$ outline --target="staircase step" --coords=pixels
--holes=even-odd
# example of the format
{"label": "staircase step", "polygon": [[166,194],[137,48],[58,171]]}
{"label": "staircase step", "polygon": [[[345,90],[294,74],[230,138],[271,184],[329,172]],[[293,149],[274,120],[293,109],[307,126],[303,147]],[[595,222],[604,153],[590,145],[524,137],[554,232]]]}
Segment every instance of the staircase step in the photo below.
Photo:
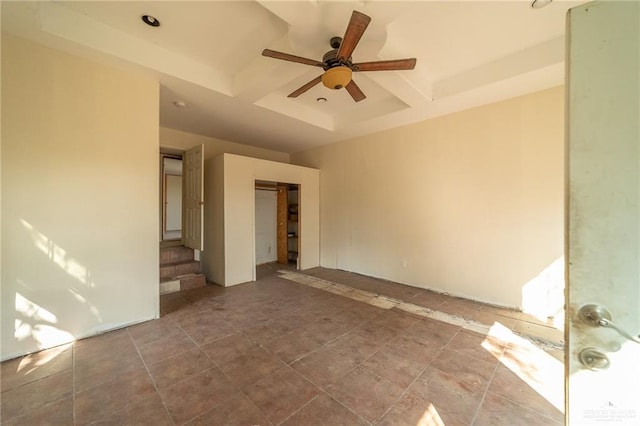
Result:
{"label": "staircase step", "polygon": [[182,275],[194,273],[195,274],[200,273],[200,263],[191,259],[191,260],[175,262],[173,263],[164,264],[160,266],[160,279],[164,280],[168,278],[174,278]]}
{"label": "staircase step", "polygon": [[195,288],[200,287],[206,286],[206,277],[202,274],[191,274],[188,276],[182,277],[180,280],[180,290],[187,290]]}
{"label": "staircase step", "polygon": [[172,279],[162,280],[160,284],[160,293],[161,295],[206,286],[206,277],[202,274],[190,273],[192,274],[185,274]]}
{"label": "staircase step", "polygon": [[193,249],[183,246],[177,246],[173,247],[166,247],[160,249],[160,264],[162,265],[174,263],[179,262],[190,261],[194,261],[194,253]]}
{"label": "staircase step", "polygon": [[170,281],[165,281],[160,283],[160,295],[162,295],[176,292],[180,291],[180,280],[168,280]]}

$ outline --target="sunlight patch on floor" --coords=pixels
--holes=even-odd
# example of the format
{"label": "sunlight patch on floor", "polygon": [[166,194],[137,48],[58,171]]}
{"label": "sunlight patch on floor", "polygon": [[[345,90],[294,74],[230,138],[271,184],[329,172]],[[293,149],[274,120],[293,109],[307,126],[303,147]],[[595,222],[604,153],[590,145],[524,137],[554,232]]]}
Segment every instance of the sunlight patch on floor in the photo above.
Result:
{"label": "sunlight patch on floor", "polygon": [[420,419],[416,425],[417,426],[445,426],[444,423],[433,404],[429,404],[429,406]]}
{"label": "sunlight patch on floor", "polygon": [[51,362],[64,352],[70,348],[69,344],[65,345],[61,345],[38,353],[27,355],[21,358],[15,372],[19,373],[23,376],[27,376],[42,367]]}
{"label": "sunlight patch on floor", "polygon": [[561,412],[564,413],[564,367],[563,363],[536,346],[530,341],[515,334],[509,329],[496,322],[491,328],[485,340],[482,345],[488,350],[494,346],[496,342],[506,342],[506,347],[499,361],[525,383]]}

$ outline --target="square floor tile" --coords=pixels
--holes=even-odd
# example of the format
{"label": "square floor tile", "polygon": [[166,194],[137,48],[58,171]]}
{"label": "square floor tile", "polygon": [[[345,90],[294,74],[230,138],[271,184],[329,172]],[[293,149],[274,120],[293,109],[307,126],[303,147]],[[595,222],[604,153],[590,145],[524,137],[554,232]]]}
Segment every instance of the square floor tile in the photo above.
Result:
{"label": "square floor tile", "polygon": [[272,423],[277,424],[284,420],[300,408],[319,393],[320,389],[292,369],[287,367],[280,370],[269,376],[263,380],[245,389],[245,391],[248,397],[265,415]]}
{"label": "square floor tile", "polygon": [[321,347],[322,345],[310,337],[307,337],[303,331],[297,330],[276,338],[263,346],[267,349],[278,356],[282,361],[288,364],[308,354]]}
{"label": "square floor tile", "polygon": [[269,421],[264,416],[260,410],[243,394],[239,392],[223,404],[206,412],[187,423],[190,426],[200,426],[223,425],[230,426],[261,425],[268,425]]}
{"label": "square floor tile", "polygon": [[349,332],[349,334],[359,336],[378,344],[383,345],[387,343],[399,335],[400,332],[391,328],[378,324],[369,322]]}
{"label": "square floor tile", "polygon": [[434,359],[440,349],[439,346],[435,346],[426,341],[419,340],[403,335],[402,335],[390,341],[385,347],[397,353],[403,357],[419,363],[427,365]]}
{"label": "square floor tile", "polygon": [[282,335],[305,326],[314,321],[314,318],[310,317],[306,312],[301,311],[270,320],[265,324],[274,331],[277,335]]}
{"label": "square floor tile", "polygon": [[382,314],[371,321],[370,324],[377,325],[381,325],[390,328],[399,332],[403,332],[421,320],[422,317],[404,312],[397,309],[391,309],[387,310],[383,310]]}
{"label": "square floor tile", "polygon": [[124,374],[128,374],[134,371],[144,368],[143,362],[135,348],[131,348],[121,352],[115,352],[112,357],[108,358],[99,357],[93,358],[75,366],[73,371],[74,375],[74,389],[76,393],[104,383]]}
{"label": "square floor tile", "polygon": [[141,426],[145,425],[152,426],[171,426],[173,424],[162,402],[160,397],[156,392],[147,397],[137,399],[123,409],[111,414],[100,420],[92,424],[92,426],[123,425],[132,425]]}
{"label": "square floor tile", "polygon": [[2,423],[3,426],[45,425],[53,425],[57,426],[70,425],[74,425],[73,410],[73,398],[69,397],[64,399],[25,413],[12,419],[5,421],[7,418],[3,412]]}
{"label": "square floor tile", "polygon": [[178,326],[173,319],[166,317],[161,317],[161,318],[134,325],[126,328],[135,343],[139,346],[146,345],[180,331]]}
{"label": "square floor tile", "polygon": [[301,425],[310,426],[315,425],[319,426],[330,425],[340,426],[338,425],[359,425],[364,426],[370,424],[326,394],[322,393],[286,420],[282,425],[291,426],[297,426]]}
{"label": "square floor tile", "polygon": [[461,330],[460,326],[450,324],[440,321],[427,318],[413,325],[410,329],[405,332],[405,336],[407,336],[427,343],[440,349],[449,343],[456,334]]}
{"label": "square floor tile", "polygon": [[493,362],[499,359],[503,352],[506,345],[493,337],[465,330],[461,330],[449,343],[445,349],[454,350],[484,361]]}
{"label": "square floor tile", "polygon": [[73,392],[73,379],[71,371],[66,371],[43,378],[3,392],[1,396],[1,406],[2,420],[5,421],[21,415],[27,414],[34,410],[37,410],[53,402],[70,397]]}
{"label": "square floor tile", "polygon": [[218,364],[222,364],[232,360],[252,349],[256,347],[257,344],[243,334],[239,333],[235,333],[214,341],[201,347],[206,352],[212,360]]}
{"label": "square floor tile", "polygon": [[325,344],[343,335],[355,327],[337,323],[325,318],[326,319],[321,319],[310,324],[302,329],[305,335],[321,344]]}
{"label": "square floor tile", "polygon": [[339,354],[328,349],[324,348],[310,354],[291,364],[292,369],[293,368],[314,383],[322,387],[326,387],[342,378],[355,368],[356,364],[346,359]]}
{"label": "square floor tile", "polygon": [[347,360],[357,364],[362,362],[381,349],[380,345],[357,334],[347,333],[347,334],[336,339],[326,345],[327,348],[337,353]]}
{"label": "square floor tile", "polygon": [[429,368],[408,388],[407,392],[415,395],[438,409],[455,414],[457,418],[466,423],[470,424],[479,406],[487,384],[478,378],[468,377],[460,378],[456,375],[447,373],[435,368]]}
{"label": "square floor tile", "polygon": [[485,390],[495,371],[497,363],[495,359],[488,361],[481,360],[457,351],[446,349],[439,352],[430,365],[430,368],[437,368],[444,372],[449,373],[457,377],[466,387],[475,389]]}
{"label": "square floor tile", "polygon": [[165,337],[155,340],[150,343],[137,346],[142,357],[147,364],[151,364],[196,347],[194,341],[181,330],[178,327]]}
{"label": "square floor tile", "polygon": [[[504,398],[540,413],[557,421],[562,421],[563,417],[563,413],[546,399],[533,389],[528,383],[506,367],[499,364],[493,379],[489,387],[489,391]],[[563,389],[557,389],[555,394],[563,394]],[[553,382],[546,382],[542,386],[552,386]],[[562,379],[557,381],[558,386],[563,386]]]}
{"label": "square floor tile", "polygon": [[214,366],[213,362],[209,358],[200,348],[195,348],[179,354],[165,359],[164,360],[147,366],[154,382],[159,390],[165,389],[179,382],[189,378]]}
{"label": "square floor tile", "polygon": [[147,397],[154,393],[155,389],[146,369],[143,368],[130,373],[121,375],[116,378],[103,383],[87,390],[80,392],[75,395],[75,406],[76,422],[80,424],[87,424],[100,419],[122,409],[126,409],[129,405],[134,403],[136,399]]}
{"label": "square floor tile", "polygon": [[357,368],[349,374],[328,388],[327,392],[339,402],[370,422],[374,421],[381,417],[396,401],[402,392],[402,389],[392,383],[361,368]]}
{"label": "square floor tile", "polygon": [[261,347],[257,347],[244,354],[220,366],[223,372],[235,383],[241,388],[245,388],[284,367],[285,365],[277,356],[267,351]]}
{"label": "square floor tile", "polygon": [[121,354],[129,354],[133,352],[137,352],[134,343],[126,329],[121,329],[97,336],[76,341],[73,346],[74,366],[80,365],[86,362],[91,362],[95,363],[112,358]]}
{"label": "square floor tile", "polygon": [[403,389],[407,387],[423,372],[427,365],[425,365],[404,357],[393,351],[388,349],[384,349],[376,353],[361,364],[361,366],[377,375],[382,377],[393,383]]}
{"label": "square floor tile", "polygon": [[72,361],[73,349],[71,344],[69,344],[38,352],[8,361],[2,363],[0,367],[0,391],[4,391],[68,370],[72,369]]}
{"label": "square floor tile", "polygon": [[217,367],[213,367],[190,378],[167,388],[161,391],[162,398],[172,418],[177,424],[181,424],[198,416],[213,408],[218,406],[226,401],[233,395],[237,393],[238,389]]}
{"label": "square floor tile", "polygon": [[207,318],[206,315],[199,315],[181,323],[181,328],[187,333],[189,337],[199,345],[203,345],[209,343],[226,336],[236,333],[237,329],[230,325],[230,324],[219,318]]}
{"label": "square floor tile", "polygon": [[384,416],[376,425],[392,426],[403,425],[428,425],[467,426],[470,424],[461,421],[449,413],[423,400],[412,394],[406,393],[400,399]]}

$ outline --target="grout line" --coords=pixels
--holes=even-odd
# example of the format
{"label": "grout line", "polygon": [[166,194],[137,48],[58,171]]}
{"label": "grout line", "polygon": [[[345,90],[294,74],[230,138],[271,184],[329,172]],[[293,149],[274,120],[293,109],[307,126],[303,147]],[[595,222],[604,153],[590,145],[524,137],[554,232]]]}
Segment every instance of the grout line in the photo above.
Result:
{"label": "grout line", "polygon": [[[407,387],[403,390],[396,400],[377,420],[384,418],[388,413],[395,405],[399,401],[408,393],[410,393],[409,390],[420,377],[430,368],[433,361],[433,357],[430,362],[426,364],[424,368],[420,371]],[[416,395],[412,394],[419,399],[422,400],[422,398]]]}
{"label": "grout line", "polygon": [[299,408],[293,412],[278,424],[279,425],[283,424],[297,413],[310,404],[315,400],[321,396],[322,390],[319,393],[304,404]]}
{"label": "grout line", "polygon": [[152,374],[151,374],[146,361],[144,359],[141,353],[137,343],[130,333],[129,328],[126,329],[128,335],[132,342],[141,360],[150,380],[153,385],[155,391],[158,396],[159,397],[164,408],[167,416],[172,425],[176,425],[174,421],[162,395],[159,390],[155,381]]}
{"label": "grout line", "polygon": [[[470,426],[473,426],[480,412],[483,405],[488,392],[489,392],[489,388],[495,377],[497,370],[501,363],[499,357],[494,368],[491,376],[487,383],[486,387],[483,393],[477,408],[470,422]],[[503,354],[505,349],[503,347]]]}

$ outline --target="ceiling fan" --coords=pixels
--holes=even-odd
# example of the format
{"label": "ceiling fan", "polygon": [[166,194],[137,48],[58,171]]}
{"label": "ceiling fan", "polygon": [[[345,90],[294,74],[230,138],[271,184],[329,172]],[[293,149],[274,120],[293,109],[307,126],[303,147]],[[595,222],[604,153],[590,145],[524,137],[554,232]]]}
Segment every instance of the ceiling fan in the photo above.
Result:
{"label": "ceiling fan", "polygon": [[352,72],[373,71],[410,70],[415,68],[416,58],[353,63],[351,56],[354,50],[371,20],[369,16],[354,10],[343,37],[331,37],[330,44],[333,49],[323,55],[322,62],[268,49],[263,50],[262,55],[264,56],[323,68],[325,72],[288,95],[288,97],[295,98],[321,82],[330,89],[340,89],[344,87],[356,103],[367,97],[352,79]]}

